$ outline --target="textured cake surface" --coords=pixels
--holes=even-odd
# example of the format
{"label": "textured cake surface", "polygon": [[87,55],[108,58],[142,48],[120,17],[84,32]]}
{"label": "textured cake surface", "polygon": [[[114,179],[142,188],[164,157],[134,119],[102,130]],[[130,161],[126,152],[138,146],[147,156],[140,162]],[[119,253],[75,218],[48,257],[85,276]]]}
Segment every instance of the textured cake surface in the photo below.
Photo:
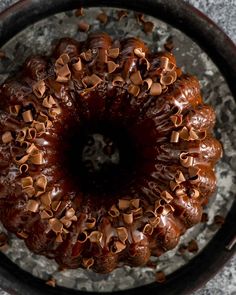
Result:
{"label": "textured cake surface", "polygon": [[[216,183],[214,167],[222,152],[221,144],[211,135],[216,120],[214,110],[203,102],[198,81],[195,77],[185,74],[177,67],[174,56],[168,52],[152,53],[140,39],[115,40],[103,33],[89,35],[86,42],[80,43],[70,38],[60,40],[51,57],[31,56],[25,63],[21,72],[6,81],[0,88],[0,219],[8,230],[17,234],[33,252],[55,259],[62,267],[75,268],[79,267],[90,268],[97,272],[110,272],[119,265],[126,264],[134,266],[143,265],[149,260],[150,255],[158,256],[177,245],[179,238],[187,229],[201,220],[202,209],[215,189]],[[92,152],[102,147],[102,161]]]}

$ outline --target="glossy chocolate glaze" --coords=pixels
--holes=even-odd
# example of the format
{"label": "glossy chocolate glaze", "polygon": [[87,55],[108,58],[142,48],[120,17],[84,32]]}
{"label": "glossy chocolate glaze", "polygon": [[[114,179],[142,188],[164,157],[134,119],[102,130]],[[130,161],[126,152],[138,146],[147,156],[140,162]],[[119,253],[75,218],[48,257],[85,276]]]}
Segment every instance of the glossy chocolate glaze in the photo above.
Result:
{"label": "glossy chocolate glaze", "polygon": [[[203,207],[215,190],[216,182],[214,167],[222,153],[221,144],[213,137],[212,132],[215,122],[215,112],[209,105],[205,105],[201,97],[199,83],[195,77],[185,74],[177,67],[174,56],[168,52],[151,53],[142,40],[131,38],[124,40],[114,40],[105,33],[96,33],[88,36],[87,41],[81,43],[69,38],[61,39],[50,57],[34,56],[27,59],[21,72],[6,81],[0,88],[0,220],[8,230],[23,238],[31,251],[55,259],[61,267],[76,268],[81,267],[90,268],[97,272],[106,273],[123,264],[134,266],[145,265],[151,255],[158,256],[176,246],[180,237],[187,229],[200,221]],[[86,174],[90,181],[86,180],[81,169],[81,144],[83,136],[88,130],[92,133],[108,133],[118,144],[123,162],[117,166],[117,172],[100,175],[96,183],[102,182],[102,189],[98,192],[98,186],[92,191],[89,187],[94,185],[94,174]],[[112,182],[113,191],[106,190],[106,182]],[[112,156],[111,146],[106,152],[108,156]]]}

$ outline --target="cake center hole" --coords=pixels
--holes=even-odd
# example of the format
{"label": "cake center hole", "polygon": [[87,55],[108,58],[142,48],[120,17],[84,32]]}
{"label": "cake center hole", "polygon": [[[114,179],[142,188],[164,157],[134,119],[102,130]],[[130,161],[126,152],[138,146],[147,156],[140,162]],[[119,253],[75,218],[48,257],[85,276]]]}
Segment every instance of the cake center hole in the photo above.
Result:
{"label": "cake center hole", "polygon": [[113,140],[109,137],[99,133],[95,133],[88,136],[84,147],[82,150],[82,162],[87,169],[89,173],[93,173],[98,172],[107,168],[114,165],[118,165],[120,161],[120,157],[119,150],[117,146]]}

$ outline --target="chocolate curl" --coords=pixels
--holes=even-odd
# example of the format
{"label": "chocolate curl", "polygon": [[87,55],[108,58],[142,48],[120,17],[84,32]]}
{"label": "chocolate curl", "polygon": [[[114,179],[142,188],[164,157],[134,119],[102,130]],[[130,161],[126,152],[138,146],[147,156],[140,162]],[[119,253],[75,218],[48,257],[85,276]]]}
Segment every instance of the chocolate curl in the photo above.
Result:
{"label": "chocolate curl", "polygon": [[175,190],[175,195],[177,196],[181,196],[186,195],[186,192],[184,188],[179,188]]}
{"label": "chocolate curl", "polygon": [[34,213],[38,211],[40,203],[38,201],[34,200],[29,200],[27,204],[26,209],[28,211],[34,212]]}
{"label": "chocolate curl", "polygon": [[130,205],[134,207],[136,209],[138,209],[140,206],[140,199],[131,199],[130,201]]}
{"label": "chocolate curl", "polygon": [[48,121],[48,116],[42,112],[40,112],[37,118],[37,121],[45,123],[46,126],[46,122]]}
{"label": "chocolate curl", "polygon": [[21,106],[19,105],[13,105],[15,106],[10,106],[9,109],[10,114],[14,116],[17,116],[18,115],[21,108]]}
{"label": "chocolate curl", "polygon": [[112,205],[112,206],[108,212],[109,215],[114,218],[119,216],[120,214],[119,210],[117,209],[115,205]]}
{"label": "chocolate curl", "polygon": [[128,238],[128,232],[126,228],[124,227],[118,227],[117,229],[116,227],[117,234],[120,241],[124,244]]}
{"label": "chocolate curl", "polygon": [[90,269],[92,267],[94,263],[94,259],[92,258],[83,258],[82,262],[83,266],[87,269]]}
{"label": "chocolate curl", "polygon": [[107,53],[108,57],[115,59],[118,57],[120,53],[120,49],[118,48],[111,48],[107,50]]}
{"label": "chocolate curl", "polygon": [[152,79],[150,78],[146,78],[148,79],[143,80],[142,84],[144,85],[144,89],[147,90],[149,90],[151,87],[153,83]]}
{"label": "chocolate curl", "polygon": [[165,204],[165,200],[164,199],[160,199],[155,201],[154,209],[154,213],[156,213],[156,211],[159,207],[163,207]]}
{"label": "chocolate curl", "polygon": [[6,131],[2,136],[2,142],[5,144],[10,143],[13,139],[12,135],[10,131]]}
{"label": "chocolate curl", "polygon": [[193,188],[192,190],[191,188],[190,195],[192,198],[197,198],[201,195],[200,194],[198,190]]}
{"label": "chocolate curl", "polygon": [[145,58],[145,52],[143,52],[142,48],[134,48],[134,53],[137,57],[141,58]]}
{"label": "chocolate curl", "polygon": [[159,224],[161,219],[160,218],[158,215],[157,217],[155,217],[149,218],[149,222],[152,227],[154,228]]}
{"label": "chocolate curl", "polygon": [[83,52],[80,54],[81,58],[88,62],[91,61],[93,56],[92,53],[91,49],[90,49],[85,52]]}
{"label": "chocolate curl", "polygon": [[130,79],[133,84],[136,85],[142,85],[143,79],[142,81],[142,77],[140,71],[137,71],[135,72],[130,75]]}
{"label": "chocolate curl", "polygon": [[36,196],[40,196],[41,195],[45,192],[47,184],[47,179],[45,175],[43,175],[39,176],[36,180],[35,185],[37,191]]}
{"label": "chocolate curl", "polygon": [[32,197],[35,195],[35,190],[33,186],[32,187],[28,187],[24,189],[23,188],[24,193],[26,193],[30,199]]}
{"label": "chocolate curl", "polygon": [[169,62],[169,58],[164,56],[163,55],[160,59],[160,67],[165,70],[167,70]]}
{"label": "chocolate curl", "polygon": [[21,238],[26,239],[28,238],[29,234],[23,231],[19,231],[19,233],[18,231],[16,235]]}
{"label": "chocolate curl", "polygon": [[197,131],[192,128],[190,128],[189,135],[189,139],[192,140],[202,140],[206,138],[207,132],[205,131],[199,132],[201,131]]}
{"label": "chocolate curl", "polygon": [[142,229],[143,234],[148,235],[152,235],[153,231],[153,227],[149,224],[146,224],[143,229],[143,231]]}
{"label": "chocolate curl", "polygon": [[166,206],[165,204],[162,211],[162,215],[166,216],[167,215],[171,212],[175,211],[174,210],[174,209],[170,204],[166,204]]}
{"label": "chocolate curl", "polygon": [[49,111],[49,113],[50,117],[54,118],[61,114],[61,108],[59,107],[53,107],[55,108],[51,108]]}
{"label": "chocolate curl", "polygon": [[195,159],[191,156],[188,156],[188,153],[181,153],[180,156],[180,162],[182,166],[188,168],[192,166],[193,166],[194,160]]}
{"label": "chocolate curl", "polygon": [[112,82],[113,87],[114,86],[118,86],[122,87],[125,83],[124,79],[120,76],[115,76],[115,77]]}
{"label": "chocolate curl", "polygon": [[37,165],[42,165],[44,161],[43,160],[43,153],[42,151],[38,151],[34,153],[29,156],[29,159],[32,164]]}
{"label": "chocolate curl", "polygon": [[85,243],[87,241],[88,237],[88,235],[86,231],[84,231],[80,233],[78,237],[78,241],[81,243]]}
{"label": "chocolate curl", "polygon": [[98,76],[95,74],[90,75],[92,76],[85,76],[82,80],[82,82],[85,88],[91,89],[95,88],[98,84],[102,82],[102,79]]}
{"label": "chocolate curl", "polygon": [[30,155],[38,153],[39,150],[38,149],[33,142],[28,148],[26,151],[28,155],[29,153]]}
{"label": "chocolate curl", "polygon": [[170,71],[172,72],[168,72],[164,74],[161,74],[160,79],[160,83],[165,86],[171,85],[172,84],[176,81],[177,77],[177,75],[176,71]]}
{"label": "chocolate curl", "polygon": [[103,235],[102,232],[97,231],[93,231],[93,233],[92,231],[88,237],[91,243],[96,243],[101,244]]}
{"label": "chocolate curl", "polygon": [[53,201],[51,205],[52,210],[55,212],[58,210],[61,204],[61,201]]}
{"label": "chocolate curl", "polygon": [[61,233],[58,233],[55,241],[58,243],[62,243],[63,241],[63,239]]}
{"label": "chocolate curl", "polygon": [[33,86],[33,91],[36,96],[36,97],[41,98],[43,97],[46,91],[46,86],[44,81],[42,80],[39,81],[35,84]]}
{"label": "chocolate curl", "polygon": [[182,182],[186,181],[186,180],[182,172],[183,171],[178,170],[175,176],[175,181],[178,183],[182,183]]}
{"label": "chocolate curl", "polygon": [[130,213],[125,213],[121,214],[123,215],[123,221],[127,224],[129,225],[133,223],[133,213],[132,212]]}
{"label": "chocolate curl", "polygon": [[174,181],[170,181],[170,187],[172,191],[175,191],[176,188],[180,187],[179,183],[178,183]]}
{"label": "chocolate curl", "polygon": [[19,131],[17,134],[16,139],[16,141],[20,142],[20,143],[24,141],[28,130],[28,128],[24,127],[26,128],[23,128],[20,130]]}
{"label": "chocolate curl", "polygon": [[23,111],[22,115],[24,122],[29,123],[33,121],[33,116],[31,110],[28,110],[24,112]]}
{"label": "chocolate curl", "polygon": [[40,212],[41,219],[49,219],[53,217],[53,212],[50,210],[44,210]]}
{"label": "chocolate curl", "polygon": [[22,164],[19,169],[21,174],[22,174],[27,172],[29,168],[28,164]]}
{"label": "chocolate curl", "polygon": [[49,208],[51,204],[52,200],[51,199],[51,192],[47,192],[43,194],[40,196],[41,203],[46,207]]}
{"label": "chocolate curl", "polygon": [[172,195],[168,192],[167,191],[163,191],[161,194],[161,198],[166,202],[168,203],[172,201],[173,199]]}
{"label": "chocolate curl", "polygon": [[162,88],[160,83],[153,83],[150,89],[150,95],[155,96],[157,96],[161,94],[162,92]]}
{"label": "chocolate curl", "polygon": [[130,200],[123,199],[119,199],[118,202],[118,207],[120,210],[124,210],[128,208],[129,208],[130,204]]}
{"label": "chocolate curl", "polygon": [[34,186],[33,185],[33,181],[32,177],[28,176],[28,177],[21,178],[21,185],[23,189],[30,187]]}
{"label": "chocolate curl", "polygon": [[179,135],[181,139],[186,140],[188,141],[189,139],[189,132],[187,127],[185,126],[179,131]]}
{"label": "chocolate curl", "polygon": [[72,221],[68,219],[64,216],[64,218],[63,216],[60,220],[66,228],[69,228],[71,226],[72,222]]}
{"label": "chocolate curl", "polygon": [[76,61],[77,62],[73,62],[72,66],[74,70],[78,72],[82,70],[82,64],[81,59],[79,56]]}
{"label": "chocolate curl", "polygon": [[149,61],[145,58],[141,58],[139,61],[139,65],[142,66],[144,66],[145,64],[146,70],[147,72],[150,68],[150,64]]}
{"label": "chocolate curl", "polygon": [[62,233],[63,228],[63,224],[56,218],[53,218],[49,219],[49,221],[50,229],[57,234],[60,233]]}
{"label": "chocolate curl", "polygon": [[71,77],[71,72],[67,64],[65,64],[65,65],[61,67],[58,69],[56,69],[56,74],[57,76],[56,81],[60,83],[65,83],[69,81]]}
{"label": "chocolate curl", "polygon": [[141,208],[137,208],[139,209],[133,209],[132,211],[134,220],[141,219],[139,218],[143,217],[143,209]]}
{"label": "chocolate curl", "polygon": [[140,91],[140,87],[132,84],[130,84],[128,88],[128,93],[129,93],[134,96],[137,97]]}
{"label": "chocolate curl", "polygon": [[108,61],[107,63],[107,67],[108,71],[109,74],[114,72],[119,66],[119,64],[116,64],[116,63],[112,61]]}
{"label": "chocolate curl", "polygon": [[170,118],[173,123],[175,127],[179,127],[182,123],[183,120],[183,116],[181,115],[174,115],[170,117]]}
{"label": "chocolate curl", "polygon": [[179,141],[179,132],[175,131],[172,131],[171,136],[170,142],[173,143],[178,143]]}
{"label": "chocolate curl", "polygon": [[24,141],[20,143],[20,145],[23,149],[27,149],[26,150],[30,147],[31,143],[26,141]]}
{"label": "chocolate curl", "polygon": [[26,139],[30,140],[34,140],[36,137],[37,132],[35,128],[28,128],[27,132]]}
{"label": "chocolate curl", "polygon": [[96,223],[96,219],[94,218],[89,218],[87,219],[85,224],[87,229],[91,229],[95,227]]}
{"label": "chocolate curl", "polygon": [[65,217],[69,219],[73,218],[75,216],[75,212],[74,208],[71,208],[67,210],[65,214]]}
{"label": "chocolate curl", "polygon": [[56,60],[55,64],[55,68],[58,69],[62,67],[70,62],[70,58],[68,54],[64,53]]}
{"label": "chocolate curl", "polygon": [[145,215],[149,216],[151,218],[152,217],[156,217],[156,209],[151,206],[150,205],[147,209],[146,207],[145,214]]}
{"label": "chocolate curl", "polygon": [[49,108],[53,108],[51,107],[56,104],[55,100],[54,99],[52,96],[53,95],[50,95],[48,96],[43,99],[43,101],[42,105],[45,107],[51,109]]}
{"label": "chocolate curl", "polygon": [[126,247],[127,246],[119,241],[115,241],[111,247],[110,249],[112,253],[116,254],[117,253],[121,253],[119,252],[123,251]]}
{"label": "chocolate curl", "polygon": [[33,121],[32,126],[33,127],[34,127],[37,132],[38,136],[40,136],[46,132],[46,128],[44,123],[42,122]]}

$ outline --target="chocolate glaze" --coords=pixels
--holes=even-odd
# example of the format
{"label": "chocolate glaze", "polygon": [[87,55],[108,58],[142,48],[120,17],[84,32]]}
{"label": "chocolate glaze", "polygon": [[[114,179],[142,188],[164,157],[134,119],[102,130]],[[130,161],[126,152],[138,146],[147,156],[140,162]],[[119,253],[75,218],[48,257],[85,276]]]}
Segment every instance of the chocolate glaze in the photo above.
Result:
{"label": "chocolate glaze", "polygon": [[[174,56],[168,52],[151,53],[143,41],[136,38],[121,40],[114,40],[105,33],[96,33],[88,36],[87,41],[81,43],[69,38],[60,39],[51,57],[34,56],[27,59],[21,72],[6,81],[0,88],[0,133],[1,137],[0,150],[0,220],[8,230],[17,234],[19,238],[23,238],[30,251],[55,259],[62,267],[75,268],[81,267],[90,268],[97,272],[106,273],[123,264],[137,266],[146,264],[151,254],[158,256],[176,246],[180,237],[186,229],[201,221],[202,208],[214,191],[216,186],[214,167],[222,153],[221,144],[211,135],[215,122],[215,112],[211,107],[203,103],[198,80],[177,68]],[[125,154],[123,162],[117,168],[118,173],[112,179],[115,189],[109,193],[104,185],[99,193],[84,190],[81,183],[81,162],[79,156],[83,132],[90,130],[94,132],[108,132]],[[94,174],[88,174],[91,180],[93,184]],[[119,132],[119,141],[116,137],[118,128]],[[133,159],[128,166],[129,158]],[[142,83],[146,78],[148,83]]]}

